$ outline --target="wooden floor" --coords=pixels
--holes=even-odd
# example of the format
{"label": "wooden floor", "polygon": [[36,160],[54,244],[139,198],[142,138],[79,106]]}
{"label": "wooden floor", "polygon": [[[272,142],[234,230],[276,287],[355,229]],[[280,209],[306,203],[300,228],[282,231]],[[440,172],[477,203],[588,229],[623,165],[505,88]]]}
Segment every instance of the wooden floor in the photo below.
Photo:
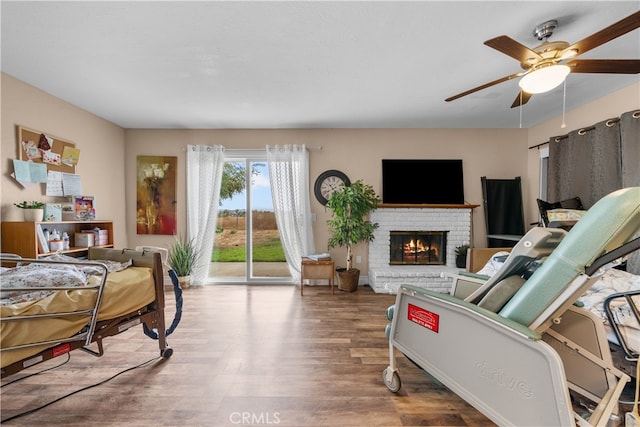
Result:
{"label": "wooden floor", "polygon": [[[54,425],[205,426],[267,425],[276,426],[480,426],[494,424],[444,387],[436,383],[399,353],[397,359],[403,386],[397,394],[392,394],[382,382],[382,372],[388,365],[388,343],[384,333],[386,307],[394,302],[395,296],[374,294],[369,287],[360,287],[354,294],[337,291],[333,297],[327,286],[305,287],[305,295],[301,298],[298,286],[218,285],[185,289],[182,321],[169,340],[174,356],[125,373],[106,383],[71,396],[34,413],[5,423],[12,426]],[[159,356],[157,344],[143,334],[140,326],[105,341],[105,356],[97,358],[78,350],[72,353],[68,363],[58,368],[13,384],[4,385],[28,372],[34,372],[63,363],[65,355],[4,380],[0,395],[2,419],[39,406],[82,387],[98,383],[127,368]],[[167,314],[170,322],[173,317],[173,296],[169,293]]]}

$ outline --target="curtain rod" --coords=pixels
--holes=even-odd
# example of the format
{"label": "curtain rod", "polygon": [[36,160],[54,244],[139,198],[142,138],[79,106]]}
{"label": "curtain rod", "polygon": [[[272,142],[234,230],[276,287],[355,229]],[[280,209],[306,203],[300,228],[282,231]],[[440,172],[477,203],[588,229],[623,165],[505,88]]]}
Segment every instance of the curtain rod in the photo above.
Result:
{"label": "curtain rod", "polygon": [[[579,135],[583,135],[590,131],[596,129],[595,125],[579,129],[578,132]],[[611,118],[613,119],[608,119],[605,123],[606,126],[609,127],[613,126],[616,123],[620,121],[620,118]],[[529,149],[533,149],[549,144],[549,140],[544,142],[540,143],[527,148]],[[556,141],[568,138],[570,134],[567,134],[554,137]]]}
{"label": "curtain rod", "polygon": [[[255,148],[237,148],[225,147],[225,150],[244,151],[259,151],[267,149],[265,148],[267,147]],[[305,146],[308,152],[309,151],[322,151],[323,147],[321,146]],[[183,150],[183,152],[187,150],[186,146]]]}

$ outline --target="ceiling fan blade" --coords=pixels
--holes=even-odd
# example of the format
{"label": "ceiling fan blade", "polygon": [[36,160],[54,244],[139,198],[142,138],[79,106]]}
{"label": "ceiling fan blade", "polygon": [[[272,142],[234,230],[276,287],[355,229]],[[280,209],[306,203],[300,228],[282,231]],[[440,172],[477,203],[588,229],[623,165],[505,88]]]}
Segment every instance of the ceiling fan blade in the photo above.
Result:
{"label": "ceiling fan blade", "polygon": [[485,40],[484,44],[497,50],[515,59],[524,64],[533,62],[530,60],[534,59],[533,63],[534,63],[543,59],[540,55],[527,47],[506,35],[502,35],[486,41]]}
{"label": "ceiling fan blade", "polygon": [[522,90],[521,89],[518,95],[511,106],[511,108],[514,108],[519,107],[527,103],[529,100],[533,95]]}
{"label": "ceiling fan blade", "polygon": [[445,99],[446,102],[449,102],[465,96],[484,89],[492,86],[512,79],[521,76],[524,72],[518,72],[501,78],[493,81],[474,88]]}
{"label": "ceiling fan blade", "polygon": [[572,60],[565,64],[570,67],[572,73],[599,73],[622,74],[636,74],[640,73],[640,60],[630,59],[605,59],[581,60]]}
{"label": "ceiling fan blade", "polygon": [[608,42],[629,32],[640,27],[640,10],[631,15],[595,33],[581,40],[566,48],[564,51],[577,50],[577,54],[580,55],[588,51]]}

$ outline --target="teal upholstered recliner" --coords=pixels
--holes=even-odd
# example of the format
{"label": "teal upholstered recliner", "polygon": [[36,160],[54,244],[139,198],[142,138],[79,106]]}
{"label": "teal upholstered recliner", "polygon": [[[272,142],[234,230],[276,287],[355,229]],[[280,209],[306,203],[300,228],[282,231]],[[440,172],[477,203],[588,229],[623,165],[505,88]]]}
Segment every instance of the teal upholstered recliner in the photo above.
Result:
{"label": "teal upholstered recliner", "polygon": [[[397,391],[401,386],[394,360],[394,349],[398,349],[413,361],[496,423],[502,425],[605,425],[617,407],[617,400],[630,377],[613,367],[602,322],[590,313],[572,305],[599,276],[595,268],[601,256],[614,251],[615,256],[624,255],[625,248],[638,248],[634,237],[640,230],[640,186],[614,191],[596,203],[569,232],[543,228],[530,230],[518,243],[496,275],[465,300],[407,285],[400,287],[392,314],[393,319],[389,329],[390,365],[383,373],[384,382],[390,390]],[[597,406],[588,419],[574,412],[569,396],[569,389],[595,402]],[[543,261],[527,280],[519,278],[534,260]]]}

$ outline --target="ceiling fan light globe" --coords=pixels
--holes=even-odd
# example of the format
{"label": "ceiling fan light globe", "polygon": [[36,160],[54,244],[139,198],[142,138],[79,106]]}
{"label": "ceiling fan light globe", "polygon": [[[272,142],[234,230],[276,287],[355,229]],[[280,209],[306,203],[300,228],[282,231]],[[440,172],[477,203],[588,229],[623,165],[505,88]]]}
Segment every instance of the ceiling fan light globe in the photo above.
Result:
{"label": "ceiling fan light globe", "polygon": [[546,92],[551,90],[563,83],[570,70],[569,66],[563,65],[554,65],[552,66],[544,67],[526,74],[519,82],[520,88],[524,91],[531,94],[537,94]]}

